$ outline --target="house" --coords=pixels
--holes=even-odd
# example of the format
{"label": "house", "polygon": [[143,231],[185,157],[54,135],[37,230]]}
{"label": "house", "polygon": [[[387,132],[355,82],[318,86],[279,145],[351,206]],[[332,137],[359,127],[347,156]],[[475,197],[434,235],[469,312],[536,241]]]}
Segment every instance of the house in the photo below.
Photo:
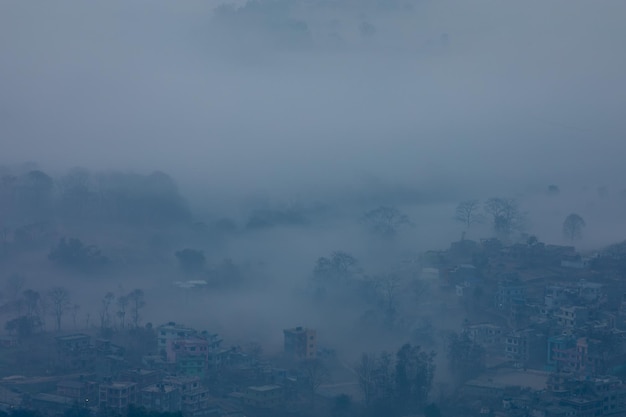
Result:
{"label": "house", "polygon": [[72,398],[46,393],[37,393],[31,397],[30,404],[31,408],[43,412],[47,414],[62,413],[78,402]]}
{"label": "house", "polygon": [[138,391],[136,383],[123,381],[124,382],[110,382],[101,384],[99,388],[99,407],[103,410],[124,413],[131,404],[136,405],[138,401]]}
{"label": "house", "polygon": [[190,415],[200,415],[205,411],[210,409],[209,400],[209,395],[208,391],[200,382],[200,378],[188,376],[179,376],[177,377],[169,377],[164,379],[164,384],[170,385],[179,390],[181,398],[181,410],[185,416]]}
{"label": "house", "polygon": [[66,372],[71,371],[90,369],[94,367],[96,356],[96,351],[90,343],[91,337],[87,335],[78,333],[64,336],[55,337],[57,355],[56,360],[56,367]]}
{"label": "house", "polygon": [[57,383],[56,395],[71,399],[79,403],[88,402],[92,404],[96,404],[98,397],[98,387],[96,383],[92,381],[80,380],[62,380]]}
{"label": "house", "polygon": [[569,328],[578,328],[584,325],[588,321],[589,317],[589,311],[587,307],[579,306],[571,306],[569,307],[560,307],[558,311],[553,315],[557,320],[558,325],[562,327]]}
{"label": "house", "polygon": [[174,322],[170,322],[164,325],[158,326],[157,331],[157,342],[158,352],[167,359],[168,362],[175,362],[174,356],[173,345],[174,341],[195,335],[197,332],[196,330]]}
{"label": "house", "polygon": [[242,396],[242,400],[245,405],[257,408],[278,408],[284,404],[284,391],[280,385],[264,385],[262,386],[251,386],[246,389]]}
{"label": "house", "polygon": [[309,329],[300,327],[290,329],[286,329],[283,331],[284,335],[284,351],[287,355],[296,360],[311,359],[315,359],[317,355],[317,348],[316,331],[313,329]]}
{"label": "house", "polygon": [[132,382],[136,383],[139,389],[152,385],[159,383],[163,377],[163,373],[159,370],[146,369],[136,368],[131,369],[125,369],[118,373],[116,380],[123,381]]}
{"label": "house", "polygon": [[177,386],[169,384],[159,383],[144,387],[140,391],[140,405],[151,411],[164,412],[177,412],[182,411],[182,402],[180,389]]}

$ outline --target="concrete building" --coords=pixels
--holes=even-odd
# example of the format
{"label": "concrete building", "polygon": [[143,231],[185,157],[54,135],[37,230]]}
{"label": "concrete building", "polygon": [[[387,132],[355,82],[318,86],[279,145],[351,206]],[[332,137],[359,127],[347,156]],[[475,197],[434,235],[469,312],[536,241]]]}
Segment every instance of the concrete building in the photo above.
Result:
{"label": "concrete building", "polygon": [[177,412],[182,411],[181,393],[179,388],[170,384],[157,383],[143,388],[140,392],[140,404],[148,410],[160,412]]}
{"label": "concrete building", "polygon": [[276,408],[281,406],[284,402],[284,391],[280,385],[265,385],[263,386],[251,386],[247,388],[243,394],[242,398],[244,405],[259,408]]}
{"label": "concrete building", "polygon": [[110,382],[99,385],[99,405],[101,409],[121,413],[125,413],[130,404],[136,405],[138,401],[138,393],[137,384],[133,382]]}
{"label": "concrete building", "polygon": [[98,387],[96,383],[92,381],[65,380],[57,382],[56,394],[63,397],[71,399],[80,404],[84,402],[95,404],[98,397]]}
{"label": "concrete building", "polygon": [[287,355],[296,360],[313,359],[317,358],[317,345],[316,330],[299,327],[290,329],[286,329],[283,331],[284,335],[284,351]]}
{"label": "concrete building", "polygon": [[158,352],[167,359],[168,362],[175,362],[175,356],[173,348],[173,342],[182,339],[195,335],[197,332],[196,330],[173,322],[168,323],[157,328],[157,336]]}
{"label": "concrete building", "polygon": [[586,307],[578,306],[573,306],[569,307],[560,307],[558,311],[553,315],[557,320],[558,325],[567,328],[577,328],[584,325],[588,321],[589,317],[589,311]]}
{"label": "concrete building", "polygon": [[191,416],[202,415],[203,412],[210,409],[209,402],[209,395],[208,391],[200,382],[200,378],[197,377],[181,376],[179,377],[172,377],[164,379],[164,383],[173,387],[179,390],[181,398],[181,410],[185,416]]}

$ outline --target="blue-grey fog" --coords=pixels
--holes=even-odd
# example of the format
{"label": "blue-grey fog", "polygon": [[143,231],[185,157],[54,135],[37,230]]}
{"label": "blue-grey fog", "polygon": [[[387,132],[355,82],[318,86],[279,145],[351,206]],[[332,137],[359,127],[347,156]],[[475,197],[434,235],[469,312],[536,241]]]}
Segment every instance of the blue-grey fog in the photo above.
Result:
{"label": "blue-grey fog", "polygon": [[128,416],[449,416],[510,415],[565,416],[591,410],[598,416],[626,414],[624,402],[610,400],[626,396],[626,181],[626,118],[626,2],[570,0],[507,2],[492,0],[132,0],[3,0],[0,4],[0,415]]}

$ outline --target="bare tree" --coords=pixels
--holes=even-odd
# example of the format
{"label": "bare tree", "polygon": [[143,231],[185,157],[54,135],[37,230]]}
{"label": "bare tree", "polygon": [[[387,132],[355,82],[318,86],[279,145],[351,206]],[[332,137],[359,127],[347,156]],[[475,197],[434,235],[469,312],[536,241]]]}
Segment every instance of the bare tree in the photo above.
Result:
{"label": "bare tree", "polygon": [[479,223],[482,217],[479,212],[480,208],[480,204],[479,200],[468,200],[459,203],[456,208],[455,219],[460,222],[464,225],[466,229],[470,228],[472,224]]}
{"label": "bare tree", "polygon": [[570,213],[566,218],[563,224],[563,233],[566,238],[572,242],[582,237],[582,231],[586,224],[583,218],[579,215],[575,213]]}
{"label": "bare tree", "polygon": [[395,317],[398,293],[400,288],[400,278],[394,274],[387,274],[380,277],[376,280],[375,285],[379,293],[381,304],[384,310],[387,320],[387,325],[392,325]]}
{"label": "bare tree", "polygon": [[306,378],[306,384],[310,394],[312,404],[314,404],[319,387],[330,380],[330,374],[328,369],[320,359],[311,359],[303,362],[300,367]]}
{"label": "bare tree", "polygon": [[103,298],[101,304],[101,308],[99,313],[100,315],[100,326],[102,331],[110,326],[110,308],[115,298],[114,294],[111,292],[107,292]]}
{"label": "bare tree", "polygon": [[65,311],[69,308],[70,302],[70,298],[67,289],[60,287],[54,287],[48,291],[48,296],[52,304],[53,309],[52,311],[55,318],[56,326],[56,330],[59,331],[61,330],[62,317]]}
{"label": "bare tree", "polygon": [[132,320],[135,328],[139,328],[140,316],[140,311],[145,305],[144,294],[143,290],[139,289],[135,289],[128,294],[128,298],[130,303]]}
{"label": "bare tree", "polygon": [[72,307],[72,317],[74,328],[75,329],[77,329],[77,315],[80,309],[80,307],[78,304],[74,304]]}
{"label": "bare tree", "polygon": [[117,304],[118,308],[117,315],[121,329],[125,329],[125,323],[126,309],[128,305],[129,301],[128,296],[120,296],[117,300]]}
{"label": "bare tree", "polygon": [[358,378],[359,388],[360,388],[367,407],[371,405],[376,393],[376,384],[375,380],[377,371],[377,359],[375,355],[366,353],[363,353],[360,360],[354,368]]}
{"label": "bare tree", "polygon": [[408,216],[395,207],[387,206],[382,206],[366,212],[363,219],[370,227],[371,231],[383,237],[387,237],[389,238],[395,236],[400,228],[404,226],[413,226],[413,224]]}
{"label": "bare tree", "polygon": [[23,297],[23,303],[26,310],[26,316],[30,318],[34,317],[39,315],[40,309],[40,304],[41,298],[40,293],[32,289],[28,289],[23,291],[22,295]]}
{"label": "bare tree", "polygon": [[496,198],[491,198],[486,201],[484,206],[485,212],[491,215],[495,232],[501,237],[505,239],[509,238],[513,232],[522,231],[525,226],[525,215],[520,211],[518,202],[514,199]]}

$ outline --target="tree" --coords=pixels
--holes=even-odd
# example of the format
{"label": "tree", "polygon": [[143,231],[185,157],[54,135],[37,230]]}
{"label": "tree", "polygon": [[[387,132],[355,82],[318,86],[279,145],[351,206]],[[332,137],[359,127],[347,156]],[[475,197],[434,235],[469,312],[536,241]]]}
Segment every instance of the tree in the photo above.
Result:
{"label": "tree", "polygon": [[107,292],[103,298],[101,302],[101,308],[99,312],[100,318],[100,327],[102,331],[110,327],[110,321],[111,323],[110,314],[110,308],[116,296],[111,292]]}
{"label": "tree", "polygon": [[396,208],[389,206],[381,206],[365,213],[363,220],[369,227],[372,232],[380,236],[388,238],[394,237],[401,227],[405,227],[412,226],[413,224],[408,216]]}
{"label": "tree", "polygon": [[70,300],[68,290],[62,287],[54,287],[48,291],[48,295],[52,304],[53,310],[53,314],[55,318],[56,328],[57,332],[61,330],[61,325],[62,317],[65,311],[69,308],[70,304]]}
{"label": "tree", "polygon": [[397,311],[396,310],[398,293],[400,289],[400,278],[394,274],[387,274],[378,278],[375,283],[375,286],[378,292],[380,299],[380,303],[385,315],[385,323],[388,328],[392,327],[394,323]]}
{"label": "tree", "polygon": [[525,226],[525,215],[520,211],[518,202],[514,199],[495,198],[491,198],[485,202],[484,211],[492,217],[494,230],[501,238],[506,239],[510,238],[511,234],[514,232],[523,230]]}
{"label": "tree", "polygon": [[578,239],[582,238],[582,231],[586,225],[584,219],[579,215],[575,213],[570,213],[565,219],[563,226],[563,234],[571,243]]}
{"label": "tree", "polygon": [[372,415],[381,415],[394,416],[412,414],[420,412],[426,404],[432,385],[435,368],[434,361],[435,353],[422,351],[420,347],[406,344],[399,349],[394,357],[385,353],[379,355],[371,354],[364,354],[355,369],[358,377],[360,387],[365,399],[366,406]]}
{"label": "tree", "polygon": [[322,281],[331,281],[344,280],[350,278],[353,274],[357,272],[357,261],[351,254],[341,251],[335,251],[331,253],[330,257],[320,257],[316,262],[313,273],[315,278]]}
{"label": "tree", "polygon": [[59,240],[56,247],[51,250],[48,256],[49,260],[63,266],[80,269],[94,269],[102,266],[108,263],[108,259],[102,255],[100,249],[93,245],[86,245],[78,239],[74,238],[68,239],[64,237]]}
{"label": "tree", "polygon": [[485,367],[486,353],[484,348],[470,339],[466,332],[461,334],[453,333],[449,336],[448,345],[448,349],[447,353],[449,366],[459,383],[464,382],[477,376],[483,371]]}
{"label": "tree", "polygon": [[201,272],[205,265],[205,254],[201,251],[188,248],[183,249],[183,250],[175,252],[175,255],[179,263],[179,265],[184,272],[190,274]]}
{"label": "tree", "polygon": [[139,289],[135,289],[128,294],[128,299],[130,304],[131,310],[131,317],[135,328],[139,328],[140,316],[140,311],[145,305],[144,294],[143,290]]}
{"label": "tree", "polygon": [[470,228],[472,224],[478,223],[481,221],[481,217],[478,212],[480,208],[479,200],[468,200],[459,203],[456,208],[455,219],[456,220],[464,225],[466,229]]}
{"label": "tree", "polygon": [[128,296],[122,296],[118,297],[117,302],[118,310],[116,314],[119,320],[121,329],[125,329],[125,323],[126,309],[129,303],[129,299]]}
{"label": "tree", "polygon": [[31,318],[36,316],[39,317],[40,313],[40,308],[41,298],[40,293],[32,289],[28,289],[23,291],[22,295],[23,297],[23,303],[26,309],[26,316]]}
{"label": "tree", "polygon": [[71,309],[72,314],[72,318],[74,329],[77,329],[77,316],[80,309],[80,305],[76,304],[74,304]]}
{"label": "tree", "polygon": [[395,380],[397,403],[401,411],[408,413],[414,413],[422,409],[425,405],[432,386],[435,368],[434,361],[434,352],[425,352],[421,350],[419,346],[413,346],[409,344],[405,344],[398,351],[396,355]]}
{"label": "tree", "polygon": [[360,360],[356,365],[355,369],[358,379],[358,383],[366,405],[368,407],[371,405],[375,398],[377,390],[376,378],[379,365],[377,355],[373,354],[363,353]]}
{"label": "tree", "polygon": [[319,388],[323,383],[328,382],[330,378],[330,374],[328,369],[322,361],[318,359],[314,359],[310,360],[306,360],[299,366],[305,377],[306,386],[311,397],[311,402],[314,403]]}

